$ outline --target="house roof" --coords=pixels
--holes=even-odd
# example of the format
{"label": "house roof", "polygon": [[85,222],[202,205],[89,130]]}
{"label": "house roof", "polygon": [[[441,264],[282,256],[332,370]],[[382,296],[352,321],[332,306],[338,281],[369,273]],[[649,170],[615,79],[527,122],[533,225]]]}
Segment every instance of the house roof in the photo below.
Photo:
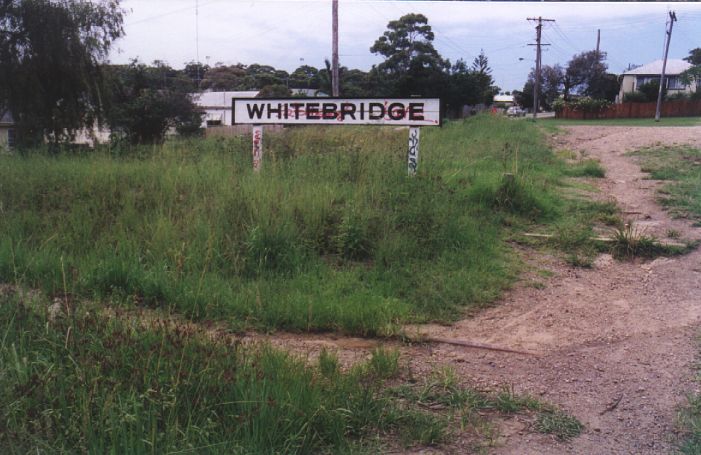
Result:
{"label": "house roof", "polygon": [[[623,73],[625,75],[660,75],[662,70],[663,60],[660,59]],[[668,59],[665,71],[665,75],[677,75],[689,69],[692,65],[684,60],[678,59]]]}
{"label": "house roof", "polygon": [[513,95],[495,95],[493,101],[495,102],[510,103],[514,102],[514,99]]}
{"label": "house roof", "polygon": [[289,89],[293,95],[300,95],[308,97],[328,97],[328,94],[318,89],[296,88]]}
{"label": "house roof", "polygon": [[8,109],[5,111],[0,111],[0,124],[5,125],[13,125],[14,121],[12,116]]}
{"label": "house roof", "polygon": [[254,98],[260,91],[220,91],[218,92],[205,92],[193,94],[193,102],[198,106],[206,108],[231,108],[233,98]]}

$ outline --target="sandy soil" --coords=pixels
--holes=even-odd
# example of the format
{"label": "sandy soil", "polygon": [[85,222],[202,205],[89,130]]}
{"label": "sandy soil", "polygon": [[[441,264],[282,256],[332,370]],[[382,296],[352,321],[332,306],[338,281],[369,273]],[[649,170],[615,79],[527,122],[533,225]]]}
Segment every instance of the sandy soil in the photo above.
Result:
{"label": "sandy soil", "polygon": [[[427,373],[436,366],[451,364],[466,384],[492,390],[507,385],[555,404],[577,417],[587,427],[581,436],[565,444],[530,430],[529,422],[515,418],[502,423],[499,443],[488,452],[496,454],[657,454],[673,452],[677,411],[685,402],[687,394],[698,391],[693,367],[698,353],[697,331],[701,321],[701,249],[684,256],[646,261],[619,262],[606,255],[599,256],[592,269],[571,268],[558,258],[528,251],[524,258],[534,272],[546,270],[553,274],[550,278],[537,277],[546,287],[531,287],[526,280],[503,297],[500,303],[474,317],[449,326],[422,326],[411,330],[433,336],[467,340],[534,352],[535,356],[480,350],[445,344],[399,346],[415,374]],[[658,182],[647,179],[633,159],[624,152],[651,145],[692,143],[701,146],[701,127],[672,128],[582,127],[572,127],[553,139],[555,148],[573,150],[584,156],[599,159],[607,171],[607,178],[590,181],[601,189],[598,197],[614,199],[633,223],[661,240],[672,229],[680,233],[682,239],[701,239],[701,229],[694,228],[685,220],[672,220],[655,201]],[[277,335],[263,338],[275,344],[312,357],[323,347],[338,350],[343,360],[352,361],[365,357],[377,341],[323,336]],[[421,453],[466,453],[470,443],[470,435],[460,436],[449,446]]]}

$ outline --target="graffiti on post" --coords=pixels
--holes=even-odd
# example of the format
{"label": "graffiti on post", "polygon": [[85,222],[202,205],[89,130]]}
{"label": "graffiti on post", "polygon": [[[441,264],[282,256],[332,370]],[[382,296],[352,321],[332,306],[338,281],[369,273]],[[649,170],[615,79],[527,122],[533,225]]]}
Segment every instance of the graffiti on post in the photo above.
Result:
{"label": "graffiti on post", "polygon": [[411,176],[415,175],[417,170],[418,165],[419,151],[419,145],[420,129],[415,127],[411,127],[409,131],[409,137],[408,160],[408,174]]}
{"label": "graffiti on post", "polygon": [[262,162],[262,126],[258,125],[252,127],[253,147],[252,151],[253,159],[253,168],[256,172],[260,171],[261,166]]}

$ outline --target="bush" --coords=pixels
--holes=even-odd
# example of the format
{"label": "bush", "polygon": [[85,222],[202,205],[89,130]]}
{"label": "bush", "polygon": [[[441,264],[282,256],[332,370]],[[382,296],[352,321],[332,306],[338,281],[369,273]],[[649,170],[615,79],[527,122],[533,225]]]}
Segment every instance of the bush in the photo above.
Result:
{"label": "bush", "polygon": [[568,106],[572,108],[576,111],[586,112],[591,113],[599,113],[605,110],[612,104],[610,101],[603,99],[596,99],[588,97],[583,97],[568,103]]}
{"label": "bush", "polygon": [[575,111],[590,113],[600,113],[604,111],[612,104],[610,101],[603,99],[598,99],[587,97],[577,99],[568,101],[558,100],[553,103],[553,109],[557,112],[561,112],[565,107]]}
{"label": "bush", "polygon": [[639,92],[635,92],[625,93],[623,99],[624,102],[638,103],[642,103],[649,102],[647,95],[643,93]]}

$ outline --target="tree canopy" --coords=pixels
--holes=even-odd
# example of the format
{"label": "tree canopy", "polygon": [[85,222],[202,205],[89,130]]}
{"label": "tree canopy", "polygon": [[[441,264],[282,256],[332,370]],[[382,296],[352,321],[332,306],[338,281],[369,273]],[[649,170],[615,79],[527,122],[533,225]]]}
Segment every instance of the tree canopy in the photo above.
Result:
{"label": "tree canopy", "polygon": [[162,142],[168,129],[172,127],[184,134],[198,132],[202,119],[202,114],[192,102],[191,93],[195,91],[196,80],[192,79],[187,69],[181,71],[175,70],[160,60],[149,66],[134,60],[128,65],[111,65],[104,68],[107,76],[106,116],[114,139],[119,140],[123,139],[132,144]]}
{"label": "tree canopy", "polygon": [[82,127],[91,126],[102,118],[102,76],[100,65],[106,58],[113,42],[123,34],[123,17],[118,0],[79,1],[75,0],[0,0],[0,104],[12,112],[17,126],[19,140],[23,143],[37,143],[49,136],[56,142],[71,136]]}

